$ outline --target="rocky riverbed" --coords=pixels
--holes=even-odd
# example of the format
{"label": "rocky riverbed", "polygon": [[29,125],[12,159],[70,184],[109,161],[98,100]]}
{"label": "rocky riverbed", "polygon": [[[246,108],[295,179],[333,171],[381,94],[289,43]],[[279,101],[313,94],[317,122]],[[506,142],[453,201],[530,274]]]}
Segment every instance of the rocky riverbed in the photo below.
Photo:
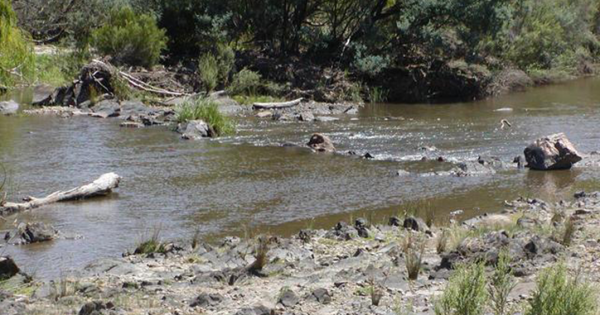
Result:
{"label": "rocky riverbed", "polygon": [[[535,279],[541,269],[565,260],[570,270],[578,270],[585,279],[596,283],[600,282],[600,264],[597,259],[600,248],[600,193],[579,192],[570,200],[548,203],[538,199],[522,198],[506,202],[503,213],[484,215],[459,223],[450,218],[416,218],[407,213],[393,217],[381,224],[373,224],[362,218],[340,223],[328,230],[303,229],[295,237],[283,238],[268,235],[225,238],[214,244],[202,243],[197,240],[179,244],[157,242],[151,251],[143,254],[124,253],[123,257],[98,260],[79,272],[46,283],[7,267],[0,273],[9,278],[0,283],[0,310],[3,315],[30,314],[282,314],[405,314],[409,311],[419,314],[432,314],[435,301],[443,293],[449,278],[458,264],[484,260],[488,271],[492,270],[501,250],[508,252],[511,258],[510,266],[517,283],[510,295],[509,303],[515,314],[521,313],[535,288]],[[417,280],[409,280],[407,266],[415,253],[420,256],[422,263]]]}

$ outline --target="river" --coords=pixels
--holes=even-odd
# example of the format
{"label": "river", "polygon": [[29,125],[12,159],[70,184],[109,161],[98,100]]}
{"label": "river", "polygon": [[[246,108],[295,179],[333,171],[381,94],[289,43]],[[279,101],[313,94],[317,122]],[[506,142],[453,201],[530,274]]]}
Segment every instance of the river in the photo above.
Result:
{"label": "river", "polygon": [[[70,273],[101,257],[119,256],[155,229],[160,229],[162,239],[189,240],[196,231],[208,242],[220,236],[263,232],[288,235],[307,227],[330,227],[338,221],[362,216],[374,220],[382,220],[407,208],[434,211],[439,220],[445,220],[449,212],[462,209],[465,217],[502,210],[503,201],[523,196],[539,197],[551,201],[570,197],[576,190],[600,190],[600,172],[596,169],[577,168],[569,171],[541,172],[511,169],[493,175],[460,178],[448,176],[421,176],[426,173],[447,169],[450,164],[432,161],[440,155],[451,161],[473,160],[480,156],[496,156],[509,163],[536,137],[563,131],[584,154],[600,149],[600,79],[591,78],[558,85],[542,87],[493,99],[466,103],[440,104],[368,104],[355,116],[328,123],[274,122],[250,118],[240,119],[237,136],[205,141],[185,141],[163,127],[136,129],[119,128],[119,120],[78,117],[69,119],[47,116],[0,116],[0,161],[8,168],[9,180],[8,191],[13,199],[29,195],[38,196],[87,183],[104,173],[114,171],[124,178],[116,194],[106,198],[50,205],[0,221],[0,231],[10,230],[16,221],[41,221],[51,224],[68,237],[44,244],[0,247],[0,254],[12,256],[28,272],[40,278],[52,278]],[[301,149],[270,146],[279,143],[305,143],[314,131],[328,134],[341,151],[370,152],[376,159],[367,160],[340,155],[316,154]],[[512,128],[500,129],[500,119],[511,121]],[[410,172],[411,176],[396,176],[399,169]],[[435,146],[438,151],[423,151],[422,146]],[[26,101],[28,94],[16,96]],[[420,161],[426,155],[431,161]]]}

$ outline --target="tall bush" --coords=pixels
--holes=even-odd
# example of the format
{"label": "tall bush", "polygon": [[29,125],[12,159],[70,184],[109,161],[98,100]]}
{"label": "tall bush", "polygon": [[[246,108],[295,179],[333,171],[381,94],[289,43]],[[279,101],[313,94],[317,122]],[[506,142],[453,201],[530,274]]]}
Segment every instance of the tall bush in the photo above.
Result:
{"label": "tall bush", "polygon": [[167,37],[164,30],[158,28],[155,18],[148,14],[138,14],[129,6],[119,7],[111,10],[107,23],[92,33],[94,47],[103,55],[111,55],[113,63],[135,66],[151,67],[159,61],[161,51],[166,48]]}

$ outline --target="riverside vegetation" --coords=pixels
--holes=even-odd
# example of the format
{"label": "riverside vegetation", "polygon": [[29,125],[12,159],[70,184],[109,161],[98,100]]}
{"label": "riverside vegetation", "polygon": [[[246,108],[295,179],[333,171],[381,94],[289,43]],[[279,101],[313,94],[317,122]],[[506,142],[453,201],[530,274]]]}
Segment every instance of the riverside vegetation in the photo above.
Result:
{"label": "riverside vegetation", "polygon": [[[121,0],[92,0],[84,4],[65,0],[2,0],[0,4],[1,28],[0,83],[5,89],[16,84],[50,80],[54,84],[71,81],[74,68],[95,56],[109,56],[112,63],[125,67],[137,66],[153,69],[159,64],[175,72],[188,89],[199,92],[225,88],[231,91],[244,90],[236,85],[235,74],[246,69],[245,77],[253,80],[252,96],[277,99],[300,95],[322,101],[360,100],[383,101],[431,101],[453,99],[470,99],[503,93],[531,85],[559,81],[594,73],[600,50],[598,38],[598,0],[449,0],[416,1],[382,0],[232,1],[202,1],[180,0],[157,1]],[[33,42],[58,44],[64,52],[50,61],[33,55]],[[54,62],[65,58],[69,62]]]}

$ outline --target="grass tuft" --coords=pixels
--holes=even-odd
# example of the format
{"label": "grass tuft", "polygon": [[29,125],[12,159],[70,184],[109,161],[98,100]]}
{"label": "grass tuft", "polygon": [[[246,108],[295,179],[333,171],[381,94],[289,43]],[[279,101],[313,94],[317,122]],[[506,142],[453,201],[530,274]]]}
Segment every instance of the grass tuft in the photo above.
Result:
{"label": "grass tuft", "polygon": [[420,237],[414,237],[412,232],[409,232],[405,239],[404,238],[403,250],[405,257],[405,261],[409,280],[417,280],[422,266],[422,259],[424,251],[425,245],[424,240]]}
{"label": "grass tuft", "polygon": [[149,238],[142,240],[136,247],[134,254],[138,255],[141,254],[162,253],[166,253],[166,249],[164,245],[160,240],[160,236],[161,228],[159,227],[155,227],[152,232]]}
{"label": "grass tuft", "polygon": [[217,103],[211,100],[205,98],[201,98],[193,102],[187,102],[183,104],[176,109],[176,118],[177,122],[182,123],[194,120],[204,120],[214,132],[213,136],[229,135],[235,133],[235,126],[231,119],[222,114],[219,110]]}
{"label": "grass tuft", "polygon": [[571,245],[573,236],[576,229],[575,227],[575,223],[571,216],[565,220],[563,234],[561,242],[564,246],[568,246],[567,247]]}
{"label": "grass tuft", "polygon": [[265,266],[266,266],[268,262],[269,242],[269,236],[259,236],[257,239],[257,244],[254,253],[254,257],[255,259],[253,263],[248,267],[248,271],[252,273],[256,273],[262,271]]}

